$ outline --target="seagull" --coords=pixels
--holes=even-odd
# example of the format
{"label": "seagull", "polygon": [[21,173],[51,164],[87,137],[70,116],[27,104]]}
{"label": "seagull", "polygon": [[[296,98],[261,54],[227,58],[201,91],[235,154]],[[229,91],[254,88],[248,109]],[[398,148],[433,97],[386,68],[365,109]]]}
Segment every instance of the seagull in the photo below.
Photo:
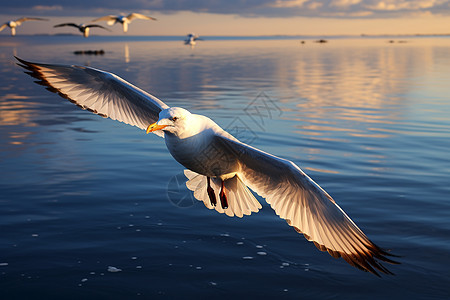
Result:
{"label": "seagull", "polygon": [[1,26],[0,27],[0,32],[5,28],[8,26],[11,30],[11,36],[15,36],[16,34],[16,27],[21,25],[23,22],[33,20],[48,21],[48,19],[38,18],[32,18],[24,17],[13,21],[12,20],[10,21],[5,23]]}
{"label": "seagull", "polygon": [[188,34],[186,40],[184,41],[185,45],[189,45],[194,46],[196,44],[196,40],[202,40],[199,36],[192,33],[190,34]]}
{"label": "seagull", "polygon": [[270,154],[241,142],[223,129],[208,117],[190,112],[183,108],[169,106],[154,96],[131,84],[114,74],[90,67],[67,65],[45,64],[29,62],[16,57],[18,65],[27,70],[24,72],[37,79],[37,83],[67,99],[81,108],[106,118],[110,118],[136,127],[164,138],[168,150],[175,160],[186,168],[184,173],[188,179],[186,183],[187,188],[193,191],[196,198],[204,203],[206,207],[227,215],[241,217],[257,212],[263,207],[251,191],[252,190],[267,201],[279,217],[286,220],[298,233],[302,233],[307,240],[313,242],[317,248],[328,253],[335,258],[341,257],[351,265],[361,270],[370,272],[380,277],[378,273],[393,274],[382,263],[399,264],[388,256],[394,256],[373,243],[339,206],[331,196],[306,174],[293,162]]}
{"label": "seagull", "polygon": [[143,15],[138,13],[131,13],[127,16],[121,15],[115,16],[117,15],[110,15],[101,17],[93,20],[93,22],[104,20],[106,20],[108,25],[112,26],[113,25],[117,23],[121,23],[123,27],[123,32],[127,32],[128,30],[128,24],[130,24],[132,20],[137,19],[151,20],[155,20],[156,21],[157,19],[152,17]]}
{"label": "seagull", "polygon": [[57,27],[71,26],[72,27],[78,28],[80,32],[82,32],[84,37],[86,38],[89,36],[90,28],[95,27],[104,29],[109,31],[110,30],[100,25],[94,24],[84,25],[86,24],[80,24],[78,25],[74,23],[64,23],[60,24],[54,25],[55,29]]}

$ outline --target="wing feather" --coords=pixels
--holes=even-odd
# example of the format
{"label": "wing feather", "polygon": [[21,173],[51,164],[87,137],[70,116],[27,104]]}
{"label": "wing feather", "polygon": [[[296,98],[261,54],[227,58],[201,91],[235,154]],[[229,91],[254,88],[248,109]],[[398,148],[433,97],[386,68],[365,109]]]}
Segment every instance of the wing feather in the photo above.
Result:
{"label": "wing feather", "polygon": [[96,24],[90,24],[85,26],[90,28],[94,27],[101,28],[109,31],[109,29],[108,29],[103,26]]}
{"label": "wing feather", "polygon": [[92,22],[95,22],[103,20],[108,21],[108,25],[110,25],[109,23],[111,20],[114,24],[117,19],[117,17],[113,15],[109,15],[101,17],[100,17],[96,19],[92,20]]}
{"label": "wing feather", "polygon": [[[16,57],[20,63],[19,65],[27,70],[26,73],[38,79],[37,83],[44,86],[49,90],[56,93],[74,103],[80,107],[102,116],[110,118],[145,130],[149,124],[156,122],[158,120],[160,111],[168,107],[165,103],[153,96],[127,82],[114,74],[88,67],[43,64],[33,63],[25,61]],[[162,136],[162,132],[157,130],[156,134]]]}
{"label": "wing feather", "polygon": [[63,23],[55,25],[52,27],[60,27],[69,26],[74,27],[79,29],[81,27],[77,24],[73,23]]}
{"label": "wing feather", "polygon": [[23,18],[18,19],[15,21],[17,25],[21,25],[23,22],[33,20],[48,21],[48,19],[40,18],[27,17],[23,17]]}
{"label": "wing feather", "polygon": [[331,196],[309,177],[296,165],[290,161],[277,157],[230,138],[226,135],[216,134],[214,142],[219,146],[224,147],[235,155],[240,165],[239,175],[245,184],[266,200],[280,217],[286,220],[289,225],[294,227],[297,232],[303,233],[306,239],[313,242],[318,249],[326,251],[335,258],[341,257],[354,267],[379,275],[377,271],[388,274],[393,274],[376,260],[398,264],[385,256],[393,256],[377,246],[370,240],[335,202]]}
{"label": "wing feather", "polygon": [[137,13],[130,13],[126,18],[130,21],[134,19],[138,19],[151,20],[156,20],[156,18],[155,18],[141,14]]}

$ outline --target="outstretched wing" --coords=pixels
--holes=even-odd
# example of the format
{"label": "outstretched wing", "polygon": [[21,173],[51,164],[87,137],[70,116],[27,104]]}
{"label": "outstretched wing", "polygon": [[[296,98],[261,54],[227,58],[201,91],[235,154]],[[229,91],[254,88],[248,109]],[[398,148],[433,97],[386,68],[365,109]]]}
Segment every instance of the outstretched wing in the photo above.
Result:
{"label": "outstretched wing", "polygon": [[143,15],[143,14],[136,13],[132,13],[127,16],[127,19],[131,21],[131,20],[136,19],[155,20],[157,20],[157,19],[152,17]]}
{"label": "outstretched wing", "polygon": [[289,225],[294,227],[297,232],[302,233],[308,241],[312,241],[320,251],[326,251],[332,256],[336,258],[342,257],[351,265],[360,269],[378,275],[375,269],[387,274],[393,274],[378,262],[381,261],[398,264],[386,257],[391,255],[374,244],[357,226],[324,190],[310,178],[296,165],[292,162],[269,154],[240,142],[217,134],[214,142],[217,147],[223,147],[234,154],[240,163],[239,175],[244,183],[266,200],[280,217],[286,220]]}
{"label": "outstretched wing", "polygon": [[[114,74],[88,67],[31,63],[16,57],[20,63],[19,65],[27,70],[27,74],[38,79],[37,83],[47,87],[47,89],[58,94],[79,106],[103,117],[108,117],[115,120],[138,127],[145,130],[149,124],[156,122],[158,120],[160,111],[168,107],[165,103],[155,97],[127,82]],[[156,134],[163,136],[162,131],[156,132]]]}
{"label": "outstretched wing", "polygon": [[0,27],[0,32],[9,24],[6,23],[2,25]]}
{"label": "outstretched wing", "polygon": [[90,28],[95,27],[104,29],[108,31],[111,31],[107,28],[106,28],[103,26],[95,24],[90,24],[85,26],[88,28]]}
{"label": "outstretched wing", "polygon": [[117,16],[111,15],[107,15],[109,16],[104,16],[93,20],[92,22],[103,21],[107,21],[108,26],[109,25],[113,25],[115,24],[117,20]]}
{"label": "outstretched wing", "polygon": [[16,25],[21,25],[23,22],[33,20],[48,21],[48,19],[40,18],[22,17],[24,18],[21,18],[15,21],[18,24]]}
{"label": "outstretched wing", "polygon": [[77,24],[73,23],[61,23],[63,24],[59,24],[52,26],[56,28],[57,27],[61,27],[68,26],[75,27],[79,29],[81,27]]}

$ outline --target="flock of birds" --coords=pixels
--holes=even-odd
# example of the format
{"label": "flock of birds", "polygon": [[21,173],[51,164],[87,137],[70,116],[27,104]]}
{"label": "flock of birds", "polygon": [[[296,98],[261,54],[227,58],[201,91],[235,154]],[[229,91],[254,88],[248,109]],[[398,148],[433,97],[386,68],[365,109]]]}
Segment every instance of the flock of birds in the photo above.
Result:
{"label": "flock of birds", "polygon": [[[92,22],[103,21],[107,21],[107,24],[111,26],[117,23],[122,24],[123,32],[128,32],[128,26],[134,19],[153,20],[158,20],[152,17],[137,13],[131,13],[127,16],[121,15],[109,15],[105,16],[92,20]],[[101,28],[109,31],[109,29],[97,24],[87,24],[65,23],[53,25],[54,28],[68,26],[77,28],[83,34],[84,38],[89,36],[90,28]],[[11,27],[11,35],[14,36],[16,35],[16,27],[21,25],[24,21],[48,21],[48,19],[38,18],[29,18],[25,17],[14,21],[12,20],[5,23],[0,27],[0,31],[7,27]]]}
{"label": "flock of birds", "polygon": [[[131,22],[136,19],[147,20],[151,20],[156,21],[157,19],[153,17],[144,15],[139,13],[131,13],[126,16],[124,15],[110,15],[104,16],[93,20],[91,22],[106,21],[109,26],[112,26],[118,23],[122,25],[123,31],[125,34],[128,30],[128,27]],[[85,38],[89,37],[89,35],[91,28],[100,28],[104,30],[110,31],[109,29],[103,26],[96,24],[86,24],[66,23],[63,23],[52,26],[55,28],[64,27],[68,26],[76,28],[82,33]],[[16,35],[16,28],[26,21],[48,21],[48,19],[40,18],[35,18],[25,17],[16,20],[12,20],[5,23],[0,27],[0,33],[4,28],[9,27],[11,30],[11,35],[14,36]],[[198,35],[192,34],[188,34],[186,40],[184,41],[186,45],[194,46],[196,44],[196,40],[201,40]]]}

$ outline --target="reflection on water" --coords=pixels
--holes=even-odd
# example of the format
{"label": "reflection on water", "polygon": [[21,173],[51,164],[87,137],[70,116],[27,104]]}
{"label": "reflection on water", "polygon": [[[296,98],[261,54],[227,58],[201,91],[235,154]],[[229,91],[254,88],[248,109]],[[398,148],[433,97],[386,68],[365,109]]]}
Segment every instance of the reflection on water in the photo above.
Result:
{"label": "reflection on water", "polygon": [[124,50],[125,63],[129,63],[130,61],[130,55],[128,43],[125,43]]}
{"label": "reflection on water", "polygon": [[[0,43],[0,232],[0,287],[6,296],[28,298],[36,293],[83,296],[97,292],[107,298],[132,298],[137,295],[174,297],[178,295],[223,297],[233,295],[256,296],[298,298],[344,298],[417,297],[425,293],[437,299],[448,295],[449,235],[448,200],[450,114],[448,76],[450,72],[450,39],[417,39],[391,44],[382,39],[334,39],[326,44],[288,40],[234,41],[208,40],[190,50],[179,41],[126,41],[115,38],[102,43],[95,39],[81,42],[73,37],[20,37]],[[374,241],[402,256],[402,265],[392,268],[397,276],[378,280],[318,251],[279,220],[266,204],[260,213],[241,219],[227,218],[209,211],[196,202],[180,209],[174,196],[190,200],[188,192],[178,177],[182,169],[169,155],[162,140],[131,127],[91,115],[37,85],[15,65],[12,54],[32,61],[87,65],[113,72],[173,106],[177,105],[208,116],[243,139],[266,151],[295,161],[332,195]],[[106,49],[103,56],[76,56],[73,50]],[[107,272],[112,265],[122,272]]]}
{"label": "reflection on water", "polygon": [[29,121],[31,112],[29,108],[35,106],[36,104],[32,102],[23,102],[13,101],[16,99],[29,99],[30,97],[12,94],[7,94],[7,95],[0,97],[0,110],[3,112],[0,116],[0,125],[18,125],[23,124]]}

